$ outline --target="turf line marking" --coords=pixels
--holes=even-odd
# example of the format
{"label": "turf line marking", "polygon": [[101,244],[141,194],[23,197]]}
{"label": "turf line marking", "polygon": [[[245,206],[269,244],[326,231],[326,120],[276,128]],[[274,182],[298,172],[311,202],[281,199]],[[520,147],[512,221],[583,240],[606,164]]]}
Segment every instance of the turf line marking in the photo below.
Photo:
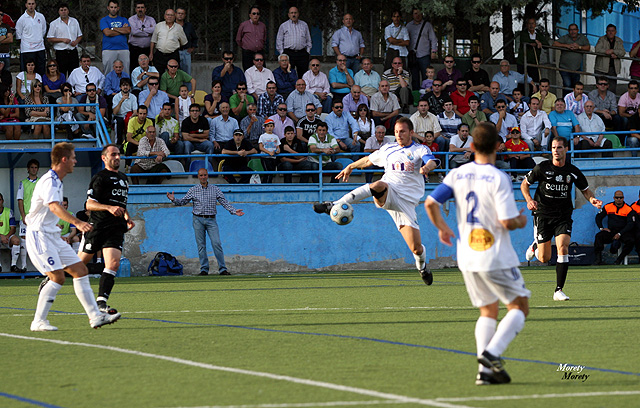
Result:
{"label": "turf line marking", "polygon": [[640,395],[640,391],[612,391],[610,392],[593,392],[579,393],[557,394],[541,394],[525,395],[503,396],[477,397],[453,398],[435,398],[439,401],[455,402],[478,401],[514,400],[529,399],[538,399],[561,398],[583,397],[606,396]]}
{"label": "turf line marking", "polygon": [[361,405],[397,404],[405,404],[409,402],[394,400],[374,400],[372,401],[337,401],[327,402],[305,403],[293,403],[271,404],[241,405],[222,405],[208,406],[186,407],[175,407],[178,408],[297,408],[330,407]]}
{"label": "turf line marking", "polygon": [[4,393],[5,392],[0,392],[0,397],[3,397],[21,402],[26,403],[37,406],[47,408],[62,408],[62,407],[27,398],[21,397],[16,395]]}
{"label": "turf line marking", "polygon": [[305,385],[368,396],[378,398],[435,407],[450,408],[472,408],[466,406],[450,404],[446,402],[440,402],[430,399],[422,399],[354,387],[331,383],[257,371],[215,365],[188,360],[175,357],[153,354],[140,351],[98,344],[82,343],[51,339],[31,337],[0,332],[0,336],[23,340],[39,341],[68,346],[75,346],[100,349],[149,358],[211,370],[259,377]]}

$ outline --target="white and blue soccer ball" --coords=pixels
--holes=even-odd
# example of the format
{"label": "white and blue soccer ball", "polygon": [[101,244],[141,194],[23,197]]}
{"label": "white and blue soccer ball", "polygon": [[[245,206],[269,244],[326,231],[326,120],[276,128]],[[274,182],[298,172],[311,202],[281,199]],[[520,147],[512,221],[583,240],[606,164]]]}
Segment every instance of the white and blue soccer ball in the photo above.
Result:
{"label": "white and blue soccer ball", "polygon": [[347,225],[352,221],[353,217],[353,208],[350,204],[346,203],[338,203],[333,206],[330,211],[330,217],[336,224],[341,225]]}

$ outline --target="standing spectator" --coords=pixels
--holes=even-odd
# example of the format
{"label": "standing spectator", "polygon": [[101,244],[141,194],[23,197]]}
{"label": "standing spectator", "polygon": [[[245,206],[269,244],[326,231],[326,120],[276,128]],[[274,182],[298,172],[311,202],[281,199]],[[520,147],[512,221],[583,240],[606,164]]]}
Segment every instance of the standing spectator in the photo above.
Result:
{"label": "standing spectator", "polygon": [[286,103],[282,102],[277,108],[277,114],[271,116],[267,118],[272,120],[275,125],[274,132],[281,140],[284,136],[284,129],[288,126],[294,127],[295,125],[291,118],[287,116],[288,109]]}
{"label": "standing spectator", "polygon": [[468,83],[469,85],[468,91],[480,94],[480,93],[484,93],[489,92],[490,88],[490,80],[487,71],[481,68],[482,58],[480,54],[476,53],[471,55],[471,68],[465,73],[464,78]]}
{"label": "standing spectator", "polygon": [[46,55],[44,40],[46,33],[46,21],[44,15],[36,11],[36,0],[26,0],[25,4],[26,8],[25,12],[18,20],[15,27],[16,38],[20,40],[20,70],[25,72],[27,60],[33,60],[36,67],[34,71],[43,76],[46,71],[45,69]]}
{"label": "standing spectator", "polygon": [[633,44],[629,53],[629,57],[633,58],[635,59],[631,62],[630,71],[630,75],[632,79],[639,80],[640,78],[640,63],[638,60],[638,52],[640,49],[640,41],[638,41]]}
{"label": "standing spectator", "polygon": [[[89,83],[86,87],[86,94],[81,95],[77,98],[79,104],[89,103],[93,104],[98,103],[99,107],[99,112],[103,117],[106,115],[107,103],[104,97],[97,94],[97,88],[95,84]],[[96,121],[97,115],[97,111],[95,106],[80,106],[75,116],[76,120],[81,121]],[[96,136],[96,124],[82,124],[81,129],[83,136],[88,138]]]}
{"label": "standing spectator", "polygon": [[[141,54],[150,55],[150,43],[156,24],[155,18],[146,15],[146,9],[145,0],[135,0],[135,10],[136,14],[128,18],[130,28],[129,45],[130,57],[129,68],[137,67],[138,62],[138,58]],[[128,73],[132,71],[127,71]]]}
{"label": "standing spectator", "polygon": [[58,70],[58,62],[52,59],[47,62],[47,73],[43,77],[44,90],[52,100],[54,100],[62,96],[61,88],[63,84],[67,82],[65,75]]}
{"label": "standing spectator", "polygon": [[456,84],[458,80],[463,78],[462,74],[455,66],[455,60],[453,56],[449,54],[450,55],[445,56],[444,61],[445,67],[438,72],[436,77],[442,81],[442,91],[445,95],[449,95],[456,90]]}
{"label": "standing spectator", "polygon": [[540,81],[540,72],[539,68],[530,66],[531,64],[540,65],[540,57],[543,50],[541,45],[548,45],[549,39],[545,31],[537,26],[535,17],[530,17],[525,20],[525,25],[518,35],[518,39],[520,43],[520,47],[518,52],[518,56],[516,60],[517,66],[517,71],[524,73],[525,54],[528,65],[526,75],[536,83]]}
{"label": "standing spectator", "polygon": [[508,136],[511,132],[511,129],[518,126],[517,120],[515,116],[507,112],[506,102],[499,100],[495,105],[497,111],[490,116],[489,120],[495,124],[499,135],[502,139],[502,143],[507,142]]}
{"label": "standing spectator", "polygon": [[0,84],[4,85],[10,88],[12,88],[13,78],[11,73],[8,69],[4,69],[5,67],[5,62],[1,57],[0,59]]}
{"label": "standing spectator", "polygon": [[453,135],[450,140],[449,151],[455,153],[463,153],[456,155],[450,155],[449,163],[449,167],[453,169],[469,162],[473,160],[473,152],[471,146],[474,137],[470,136],[469,126],[464,123],[459,123],[457,134]]}
{"label": "standing spectator", "polygon": [[369,98],[378,92],[378,86],[381,79],[380,75],[373,69],[373,64],[370,58],[363,58],[361,61],[362,69],[356,73],[354,77],[354,84],[360,86],[363,93]]}
{"label": "standing spectator", "polygon": [[207,119],[200,115],[200,105],[194,102],[189,109],[189,116],[182,121],[181,126],[181,131],[184,144],[185,154],[190,155],[194,150],[198,150],[208,154],[214,154],[214,146],[213,142],[209,140],[210,127]]}
{"label": "standing spectator", "polygon": [[67,3],[61,3],[58,7],[59,18],[51,22],[49,28],[47,35],[47,42],[52,43],[55,51],[56,59],[59,64],[59,71],[67,77],[68,77],[73,70],[79,66],[79,58],[77,46],[81,41],[83,36],[77,19],[69,16],[69,7]]}
{"label": "standing spectator", "polygon": [[265,118],[257,113],[257,106],[255,103],[247,104],[247,116],[243,118],[240,122],[240,128],[244,133],[246,138],[252,145],[256,150],[259,149],[259,140],[260,136],[263,132],[262,124],[265,122]]}
{"label": "standing spectator", "polygon": [[440,136],[436,138],[435,142],[437,143],[439,152],[445,152],[449,151],[449,146],[451,138],[457,134],[458,130],[458,126],[462,123],[461,118],[456,115],[453,109],[453,104],[450,99],[446,99],[444,103],[444,111],[437,116],[441,129]]}
{"label": "standing spectator", "polygon": [[[554,41],[552,46],[567,49],[561,51],[559,64],[560,72],[565,90],[564,94],[569,92],[567,88],[572,89],[575,82],[580,81],[580,74],[565,71],[563,70],[578,71],[583,71],[583,53],[578,51],[590,51],[590,44],[586,36],[580,34],[577,24],[573,23],[568,26],[568,33]],[[548,113],[551,111],[546,111],[544,102],[541,98],[542,105],[542,109]]]}
{"label": "standing spectator", "polygon": [[167,193],[167,197],[174,205],[179,206],[186,204],[190,201],[193,201],[193,226],[197,244],[201,270],[200,275],[208,275],[209,271],[209,264],[206,245],[206,234],[208,234],[217,260],[220,275],[230,275],[226,267],[224,256],[218,230],[218,226],[215,219],[217,213],[216,202],[218,202],[228,211],[233,215],[241,216],[245,214],[241,209],[236,209],[225,199],[224,195],[217,186],[208,184],[208,173],[205,167],[198,170],[198,177],[200,184],[190,188],[185,196],[181,199],[176,200],[173,193]]}
{"label": "standing spectator", "polygon": [[462,116],[461,120],[469,126],[470,133],[472,133],[475,127],[481,123],[487,121],[487,117],[483,111],[479,109],[480,103],[479,98],[473,94],[468,101],[469,106],[469,110]]}
{"label": "standing spectator", "polygon": [[119,0],[110,0],[108,4],[108,15],[104,17],[100,20],[100,28],[103,33],[102,40],[102,60],[104,68],[104,75],[108,74],[112,69],[114,60],[119,60],[123,62],[125,72],[130,73],[129,63],[130,59],[130,54],[128,46],[127,37],[131,33],[131,28],[127,19],[118,15],[119,11]]}
{"label": "standing spectator", "polygon": [[138,58],[138,62],[139,66],[135,68],[131,74],[132,82],[134,85],[134,92],[137,96],[142,90],[148,90],[148,86],[147,84],[150,78],[160,79],[160,75],[156,67],[149,65],[150,61],[148,56],[142,53]]}
{"label": "standing spectator", "polygon": [[90,55],[83,54],[81,57],[81,66],[74,69],[68,77],[68,82],[74,87],[75,97],[85,93],[87,84],[92,83],[96,85],[98,90],[98,94],[101,94],[104,88],[105,76],[97,67],[91,65],[92,61]]}
{"label": "standing spectator", "polygon": [[[542,78],[540,81],[539,91],[531,96],[540,99],[540,109],[548,114],[555,109],[555,103],[557,99],[556,95],[549,91],[550,87],[550,81],[546,78]],[[577,82],[578,80],[574,81]]]}
{"label": "standing spectator", "polygon": [[[10,64],[10,51],[14,38],[15,27],[15,23],[11,17],[7,14],[1,11],[0,12],[0,37],[4,37],[0,41],[0,61],[4,62],[4,67],[0,69],[0,73],[5,69],[8,71]],[[9,80],[9,88],[11,84]],[[0,10],[2,6],[0,3]]]}
{"label": "standing spectator", "polygon": [[277,89],[276,83],[269,81],[266,86],[266,92],[265,92],[257,98],[258,113],[260,116],[267,117],[277,114],[277,108],[280,104],[285,103],[284,99],[281,94],[276,93]]}
{"label": "standing spectator", "polygon": [[191,94],[186,84],[184,84],[179,86],[179,95],[176,100],[175,109],[175,116],[180,122],[189,116],[189,106],[195,102],[195,98],[189,94]]}
{"label": "standing spectator", "polygon": [[329,75],[330,90],[333,96],[333,102],[341,101],[343,97],[349,93],[351,88],[354,84],[353,75],[354,77],[353,71],[346,66],[347,58],[340,54],[336,59],[336,66],[330,70]]}
{"label": "standing spectator", "polygon": [[322,110],[325,112],[330,112],[332,103],[332,97],[330,93],[330,85],[326,74],[320,71],[320,61],[316,59],[310,60],[309,71],[306,71],[302,78],[306,83],[308,91],[315,95],[322,105]]}
{"label": "standing spectator", "polygon": [[444,101],[449,98],[443,91],[443,84],[442,80],[435,78],[432,83],[432,91],[425,94],[421,99],[427,101],[429,105],[430,112],[437,116],[444,111]]}
{"label": "standing spectator", "polygon": [[496,103],[500,100],[507,102],[507,97],[500,92],[500,84],[494,81],[490,83],[489,92],[485,92],[482,96],[480,100],[480,108],[486,115],[490,116],[497,111],[495,107]]}
{"label": "standing spectator", "polygon": [[31,209],[31,203],[35,187],[40,178],[38,176],[39,167],[40,165],[38,160],[32,158],[27,163],[26,167],[28,174],[27,178],[20,180],[16,196],[20,217],[19,235],[22,241],[20,252],[20,259],[23,267],[22,272],[26,272],[27,262],[27,252],[24,244],[25,240],[27,224],[26,217],[29,213]]}
{"label": "standing spectator", "polygon": [[395,94],[398,98],[401,105],[402,113],[406,114],[409,113],[409,104],[413,104],[413,99],[410,85],[411,83],[411,74],[404,67],[403,58],[397,57],[392,60],[392,68],[385,71],[382,76],[382,79],[388,81],[389,85],[389,91]]}
{"label": "standing spectator", "polygon": [[312,94],[306,90],[306,82],[302,79],[298,79],[296,82],[296,89],[294,92],[290,93],[286,100],[286,104],[288,108],[288,116],[296,123],[306,115],[305,111],[308,107],[309,103],[314,106],[314,114],[317,114],[317,110],[322,111],[322,106],[317,98]]}
{"label": "standing spectator", "polygon": [[[259,152],[268,155],[267,157],[261,157],[260,159],[264,170],[268,172],[275,171],[277,162],[275,155],[280,153],[280,138],[272,132],[275,126],[273,120],[268,119],[265,121],[264,128],[265,132],[259,137]],[[263,174],[260,181],[264,184],[268,184],[272,183],[274,175],[272,174]],[[294,129],[289,126],[285,129]]]}
{"label": "standing spectator", "polygon": [[104,88],[102,93],[107,103],[107,117],[111,119],[112,103],[113,99],[116,94],[120,92],[120,84],[122,79],[125,78],[131,79],[128,73],[124,71],[124,65],[122,61],[116,60],[113,64],[113,69],[106,75],[104,84]]}
{"label": "standing spectator", "polygon": [[137,98],[131,91],[132,87],[131,78],[123,78],[120,82],[120,92],[114,95],[112,99],[112,113],[115,124],[116,144],[120,146],[123,144],[125,131],[125,118],[131,111],[134,115],[138,105]]}
{"label": "standing spectator", "polygon": [[151,119],[155,118],[160,112],[164,103],[170,102],[169,98],[166,92],[159,90],[159,81],[152,77],[148,82],[149,89],[141,92],[138,97],[138,100],[141,105],[145,105],[148,109],[148,117]]}
{"label": "standing spectator", "polygon": [[611,89],[616,93],[617,79],[613,78],[619,75],[621,68],[621,62],[620,58],[625,56],[626,52],[623,44],[623,40],[616,36],[617,30],[615,25],[609,24],[606,29],[606,34],[598,39],[595,48],[596,56],[594,68],[594,73],[600,75],[608,75],[608,81]]}
{"label": "standing spectator", "polygon": [[248,89],[248,94],[252,95],[256,101],[262,94],[266,92],[266,87],[268,82],[273,82],[275,85],[275,79],[271,70],[265,67],[264,66],[264,55],[257,53],[254,56],[253,61],[254,65],[245,71],[245,76]]}
{"label": "standing spectator", "polygon": [[310,136],[316,133],[317,126],[321,122],[320,118],[316,113],[317,111],[315,105],[310,103],[306,105],[306,115],[297,122],[296,129],[297,139],[307,144]]}
{"label": "standing spectator", "polygon": [[[190,84],[192,89],[196,90],[197,86],[196,79],[191,76],[179,68],[178,60],[172,59],[167,62],[167,70],[161,75],[160,84],[160,89],[167,93],[172,103],[176,105],[181,85]],[[188,96],[193,97],[195,93],[189,92]]]}
{"label": "standing spectator", "polygon": [[520,121],[520,127],[523,140],[527,143],[531,151],[540,150],[548,146],[548,139],[550,132],[551,124],[546,113],[540,109],[540,100],[536,97],[532,97],[529,105],[530,109],[522,117]]}
{"label": "standing spectator", "polygon": [[[506,142],[505,147],[507,152],[514,153],[505,156],[509,163],[511,169],[531,169],[535,166],[535,162],[530,154],[526,153],[531,151],[527,143],[522,140],[520,130],[518,126],[511,128],[510,136]],[[526,175],[512,172],[512,181],[523,181],[525,176]]]}
{"label": "standing spectator", "polygon": [[237,120],[230,116],[230,108],[228,103],[222,103],[220,106],[221,115],[213,119],[208,119],[210,128],[209,135],[209,140],[213,141],[214,149],[214,153],[220,153],[226,142],[233,139],[234,132],[239,128]]}
{"label": "standing spectator", "polygon": [[[224,163],[222,167],[222,171],[227,172],[251,172],[253,170],[247,166],[249,160],[248,155],[252,155],[257,153],[257,151],[245,138],[243,133],[240,129],[236,129],[233,133],[233,137],[224,144],[222,148],[222,154],[231,155],[236,155],[239,157],[228,157],[224,159]],[[229,184],[248,184],[252,175],[249,173],[239,175],[239,182],[233,174],[222,175]]]}
{"label": "standing spectator", "polygon": [[413,20],[405,25],[410,38],[409,51],[409,55],[414,54],[415,60],[412,64],[412,57],[409,57],[409,69],[411,73],[412,80],[412,84],[411,88],[416,90],[420,88],[421,81],[426,79],[425,74],[427,67],[431,65],[431,60],[437,58],[438,45],[438,41],[431,23],[426,20],[421,10],[414,7],[412,11]]}
{"label": "standing spectator", "polygon": [[328,132],[337,139],[339,147],[345,152],[350,151],[355,154],[361,150],[358,141],[359,126],[354,118],[348,113],[343,112],[343,103],[335,100],[333,103],[333,111],[327,116],[325,121],[328,126]]}
{"label": "standing spectator", "polygon": [[222,84],[222,95],[228,99],[232,96],[239,82],[244,82],[246,85],[246,79],[243,70],[234,66],[234,55],[233,51],[223,51],[223,64],[213,69],[212,74],[212,81],[220,80]]}
{"label": "standing spectator", "polygon": [[400,105],[397,96],[394,94],[389,92],[389,82],[386,80],[381,80],[379,84],[379,92],[375,94],[371,97],[370,107],[374,121],[377,125],[380,124],[384,125],[388,129],[393,129],[400,112]]}
{"label": "standing spectator", "polygon": [[577,118],[584,110],[584,105],[589,99],[587,95],[583,93],[584,88],[584,84],[578,80],[574,85],[573,92],[567,94],[564,98],[565,104],[567,109],[573,112]]}
{"label": "standing spectator", "polygon": [[[581,132],[579,123],[573,112],[566,110],[566,106],[564,100],[558,99],[555,105],[555,110],[549,114],[549,119],[552,126],[551,130],[552,136],[551,141],[556,137],[560,136],[571,142],[572,138],[572,132]],[[551,146],[549,146],[549,150],[551,150]]]}
{"label": "standing spectator", "polygon": [[400,57],[405,61],[408,54],[408,47],[410,44],[410,38],[406,27],[402,23],[402,13],[398,10],[394,10],[392,13],[392,23],[385,27],[384,37],[386,40],[386,51],[384,67],[385,71],[391,68],[394,57]]}
{"label": "standing spectator", "polygon": [[164,21],[157,24],[151,38],[150,49],[150,53],[149,57],[158,70],[161,77],[164,72],[168,61],[172,59],[178,61],[180,60],[179,49],[183,46],[187,44],[187,39],[182,26],[175,23],[176,15],[174,9],[166,9],[164,16]]}
{"label": "standing spectator", "polygon": [[349,113],[355,118],[357,118],[357,112],[359,105],[364,104],[368,109],[369,105],[368,97],[362,94],[361,89],[358,85],[353,85],[351,88],[351,92],[343,98],[344,111]]}
{"label": "standing spectator", "polygon": [[410,118],[413,124],[414,132],[413,138],[424,144],[426,132],[431,132],[435,138],[439,137],[442,130],[437,116],[430,112],[429,111],[429,103],[425,100],[420,100],[418,103],[418,109]]}
{"label": "standing spectator", "polygon": [[213,118],[220,115],[219,107],[220,103],[225,102],[229,102],[228,98],[222,95],[222,84],[220,80],[216,80],[212,82],[211,90],[212,88],[212,93],[205,96],[204,101],[205,107],[204,116],[207,118]]}
{"label": "standing spectator", "polygon": [[247,114],[247,108],[248,104],[256,102],[253,96],[247,94],[247,84],[243,82],[239,82],[236,89],[236,93],[232,95],[229,99],[229,104],[231,108],[233,115],[239,120],[243,119]]}
{"label": "standing spectator", "polygon": [[[43,85],[39,80],[35,79],[33,82],[31,92],[26,97],[24,103],[26,105],[45,105],[49,103],[48,95],[46,96],[43,89]],[[43,107],[29,107],[25,108],[26,118],[25,122],[41,122],[50,120],[50,108],[42,106]],[[51,134],[51,127],[48,125],[42,125],[34,124],[33,136],[35,139],[39,139],[41,134],[43,134],[45,138],[49,138]]]}
{"label": "standing spectator", "polygon": [[609,84],[606,77],[596,77],[596,89],[592,90],[588,95],[589,100],[593,101],[595,105],[595,112],[603,121],[607,127],[613,127],[614,130],[625,130],[623,118],[618,113],[618,104],[616,95],[609,90]]}
{"label": "standing spectator", "polygon": [[[585,103],[583,112],[577,116],[581,131],[593,133],[598,132],[605,132],[605,127],[604,123],[600,117],[594,113],[595,107],[595,103],[589,100]],[[600,149],[612,149],[613,145],[611,141],[604,137],[603,133],[598,134],[588,135],[579,135],[574,138],[574,143],[579,150]],[[613,153],[602,153],[602,157],[613,157]]]}
{"label": "standing spectator", "polygon": [[[281,153],[289,154],[302,153],[307,153],[306,144],[297,139],[295,129],[291,127],[287,127],[285,130],[285,136],[281,141],[280,149]],[[308,161],[306,156],[282,156],[280,159],[280,163],[278,166],[278,170],[283,171],[293,171],[295,170],[308,171],[312,169],[311,163]],[[309,174],[300,174],[300,183],[308,183],[309,178]],[[292,174],[283,174],[284,183],[292,183]]]}
{"label": "standing spectator", "polygon": [[242,57],[243,71],[245,71],[251,67],[253,63],[253,58],[256,53],[264,54],[264,48],[267,32],[266,25],[260,21],[260,9],[254,6],[250,8],[249,19],[241,23],[238,29],[236,37],[236,42],[242,51]]}
{"label": "standing spectator", "polygon": [[277,92],[286,99],[290,93],[294,91],[296,82],[299,77],[295,69],[291,65],[287,54],[282,54],[278,56],[279,67],[274,70],[273,73],[277,87]]}
{"label": "standing spectator", "polygon": [[456,84],[457,90],[451,93],[450,97],[454,105],[454,110],[456,114],[461,117],[468,112],[470,108],[469,103],[470,98],[475,95],[467,90],[468,83],[463,79],[459,79]]}
{"label": "standing spectator", "polygon": [[360,61],[364,52],[365,44],[361,33],[353,28],[354,22],[354,17],[350,14],[345,14],[342,20],[344,25],[332,35],[331,41],[331,45],[337,57],[343,56],[347,58],[346,67],[353,72],[358,72],[360,69]]}
{"label": "standing spectator", "polygon": [[[180,68],[191,76],[191,55],[197,46],[198,38],[194,27],[192,23],[185,20],[187,12],[185,8],[176,8],[176,23],[182,26],[185,35],[187,39],[187,43],[179,48],[180,61]],[[189,91],[195,92],[195,89],[189,88]]]}
{"label": "standing spectator", "polygon": [[24,104],[27,96],[31,93],[33,86],[33,82],[36,80],[42,83],[42,79],[41,75],[35,72],[35,61],[31,60],[26,61],[26,69],[16,75],[16,93],[18,100],[20,104]]}
{"label": "standing spectator", "polygon": [[161,112],[155,119],[157,136],[164,141],[167,147],[173,154],[180,155],[184,154],[184,143],[181,139],[180,130],[180,124],[177,119],[172,117],[172,108],[170,103],[165,103],[162,108]]}
{"label": "standing spectator", "polygon": [[296,71],[299,75],[306,70],[309,64],[309,56],[312,46],[312,41],[307,23],[299,19],[299,12],[297,7],[291,7],[288,12],[289,19],[280,25],[276,39],[276,48],[279,54],[285,53],[289,55],[290,60]]}
{"label": "standing spectator", "polygon": [[[136,159],[130,171],[132,173],[169,173],[170,169],[163,162],[171,153],[162,138],[157,137],[157,132],[155,126],[150,126],[146,128],[146,133],[139,142],[137,155],[142,157],[151,156],[157,156],[152,159]],[[163,176],[152,176],[147,178],[147,184],[161,184],[165,177]],[[139,176],[131,176],[132,184],[139,184]]]}
{"label": "standing spectator", "polygon": [[508,101],[509,102],[513,101],[512,95],[513,91],[517,88],[519,83],[524,84],[528,82],[532,87],[534,93],[537,92],[537,86],[529,77],[518,72],[510,70],[510,62],[504,59],[500,61],[500,71],[493,76],[492,81],[499,83],[500,87],[500,92],[505,95]]}

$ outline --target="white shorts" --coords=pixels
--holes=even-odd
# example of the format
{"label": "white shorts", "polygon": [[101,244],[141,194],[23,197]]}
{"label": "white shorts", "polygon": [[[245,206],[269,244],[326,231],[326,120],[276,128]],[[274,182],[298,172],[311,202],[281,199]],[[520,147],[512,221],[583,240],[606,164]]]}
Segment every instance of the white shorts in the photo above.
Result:
{"label": "white shorts", "polygon": [[462,272],[466,287],[471,301],[474,307],[480,307],[492,304],[499,300],[505,305],[510,303],[518,297],[523,297],[530,298],[531,292],[525,287],[525,283],[519,268],[515,267],[510,269],[506,269],[484,272]]}
{"label": "white shorts", "polygon": [[51,272],[57,270],[61,270],[71,265],[81,262],[80,258],[73,250],[71,246],[61,239],[59,232],[55,233],[45,233],[28,229],[26,240],[26,249],[33,264],[41,274],[46,275],[47,272]]}
{"label": "white shorts", "polygon": [[376,202],[376,206],[387,210],[399,230],[401,226],[409,226],[417,230],[420,229],[417,221],[416,206],[415,204],[401,198],[394,189],[394,185],[387,182],[388,188],[386,200],[384,206],[379,206]]}
{"label": "white shorts", "polygon": [[21,220],[19,226],[19,235],[22,239],[23,238],[26,236],[26,229],[27,227],[25,223]]}

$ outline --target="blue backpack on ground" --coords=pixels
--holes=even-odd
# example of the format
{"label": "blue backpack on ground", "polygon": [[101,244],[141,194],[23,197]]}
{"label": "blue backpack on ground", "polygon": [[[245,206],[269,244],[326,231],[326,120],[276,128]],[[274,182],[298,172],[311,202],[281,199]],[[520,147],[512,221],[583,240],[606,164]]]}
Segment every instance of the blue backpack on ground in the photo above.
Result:
{"label": "blue backpack on ground", "polygon": [[183,266],[175,257],[168,253],[164,252],[158,252],[154,258],[150,263],[148,269],[149,275],[154,276],[172,276],[183,275]]}

